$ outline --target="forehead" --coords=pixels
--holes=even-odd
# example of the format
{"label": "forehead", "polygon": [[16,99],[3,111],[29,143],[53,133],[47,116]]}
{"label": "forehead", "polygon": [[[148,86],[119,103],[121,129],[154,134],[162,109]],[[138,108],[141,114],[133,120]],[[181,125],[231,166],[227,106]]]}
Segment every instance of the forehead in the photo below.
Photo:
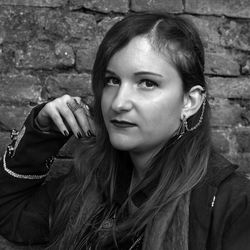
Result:
{"label": "forehead", "polygon": [[108,69],[113,68],[128,68],[131,66],[136,69],[141,70],[156,70],[163,67],[170,66],[170,57],[164,53],[164,55],[153,48],[153,47],[149,39],[145,36],[139,36],[134,38],[123,48],[114,54],[111,58],[108,64]]}

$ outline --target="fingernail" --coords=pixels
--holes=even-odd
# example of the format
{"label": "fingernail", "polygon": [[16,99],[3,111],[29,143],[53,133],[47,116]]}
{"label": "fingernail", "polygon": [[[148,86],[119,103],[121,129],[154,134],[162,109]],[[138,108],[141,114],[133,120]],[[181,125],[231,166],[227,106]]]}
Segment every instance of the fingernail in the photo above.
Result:
{"label": "fingernail", "polygon": [[78,131],[77,136],[79,139],[82,138],[82,134],[79,132]]}
{"label": "fingernail", "polygon": [[63,132],[65,136],[68,136],[69,134],[65,129]]}
{"label": "fingernail", "polygon": [[95,136],[95,135],[90,129],[89,132],[90,136],[96,137]]}
{"label": "fingernail", "polygon": [[93,136],[92,132],[89,130],[87,131],[88,137],[89,137]]}

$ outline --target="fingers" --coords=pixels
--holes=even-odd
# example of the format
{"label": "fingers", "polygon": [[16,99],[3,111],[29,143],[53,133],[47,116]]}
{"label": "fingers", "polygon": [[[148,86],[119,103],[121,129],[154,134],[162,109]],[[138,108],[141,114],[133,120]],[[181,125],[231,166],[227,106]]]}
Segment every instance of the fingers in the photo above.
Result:
{"label": "fingers", "polygon": [[[91,130],[86,132],[93,134],[92,135],[96,134],[95,133],[95,128],[93,120],[90,114],[89,106],[86,104],[82,102],[81,98],[77,97],[74,97],[74,98],[78,105],[79,103],[81,107],[74,112],[76,116],[78,121],[82,127],[86,126],[83,124],[88,124],[88,128],[87,129]],[[85,129],[84,131],[86,131]]]}
{"label": "fingers", "polygon": [[40,112],[39,117],[42,122],[47,124],[49,122],[46,120],[50,119],[60,132],[66,136],[69,135],[69,131],[72,131],[76,138],[80,138],[84,135],[88,137],[94,135],[94,124],[91,118],[88,110],[88,106],[86,104],[82,103],[80,97],[72,97],[68,95],[64,95],[64,96],[57,98],[45,105],[45,107]]}

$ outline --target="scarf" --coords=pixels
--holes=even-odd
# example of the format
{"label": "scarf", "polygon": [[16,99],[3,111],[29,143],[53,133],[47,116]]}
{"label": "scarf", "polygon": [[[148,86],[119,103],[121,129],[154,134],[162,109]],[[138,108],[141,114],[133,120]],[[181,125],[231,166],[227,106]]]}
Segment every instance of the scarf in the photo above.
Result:
{"label": "scarf", "polygon": [[190,196],[191,190],[185,194],[179,197],[171,203],[168,207],[163,209],[156,215],[151,224],[146,227],[145,236],[144,234],[143,250],[188,250],[188,238],[189,216],[189,210]]}

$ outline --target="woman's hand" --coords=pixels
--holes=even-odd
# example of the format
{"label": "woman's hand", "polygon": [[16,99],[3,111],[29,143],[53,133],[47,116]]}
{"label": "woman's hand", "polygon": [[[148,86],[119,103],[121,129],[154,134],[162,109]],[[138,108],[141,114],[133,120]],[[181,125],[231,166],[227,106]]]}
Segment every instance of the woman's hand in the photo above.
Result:
{"label": "woman's hand", "polygon": [[77,138],[81,138],[84,134],[88,137],[94,134],[94,125],[89,112],[89,107],[81,101],[81,97],[72,97],[68,95],[64,95],[61,97],[57,98],[52,101],[48,102],[38,114],[36,118],[36,121],[40,129],[45,131],[54,130],[58,130],[65,136],[69,135],[69,133],[71,130]]}

